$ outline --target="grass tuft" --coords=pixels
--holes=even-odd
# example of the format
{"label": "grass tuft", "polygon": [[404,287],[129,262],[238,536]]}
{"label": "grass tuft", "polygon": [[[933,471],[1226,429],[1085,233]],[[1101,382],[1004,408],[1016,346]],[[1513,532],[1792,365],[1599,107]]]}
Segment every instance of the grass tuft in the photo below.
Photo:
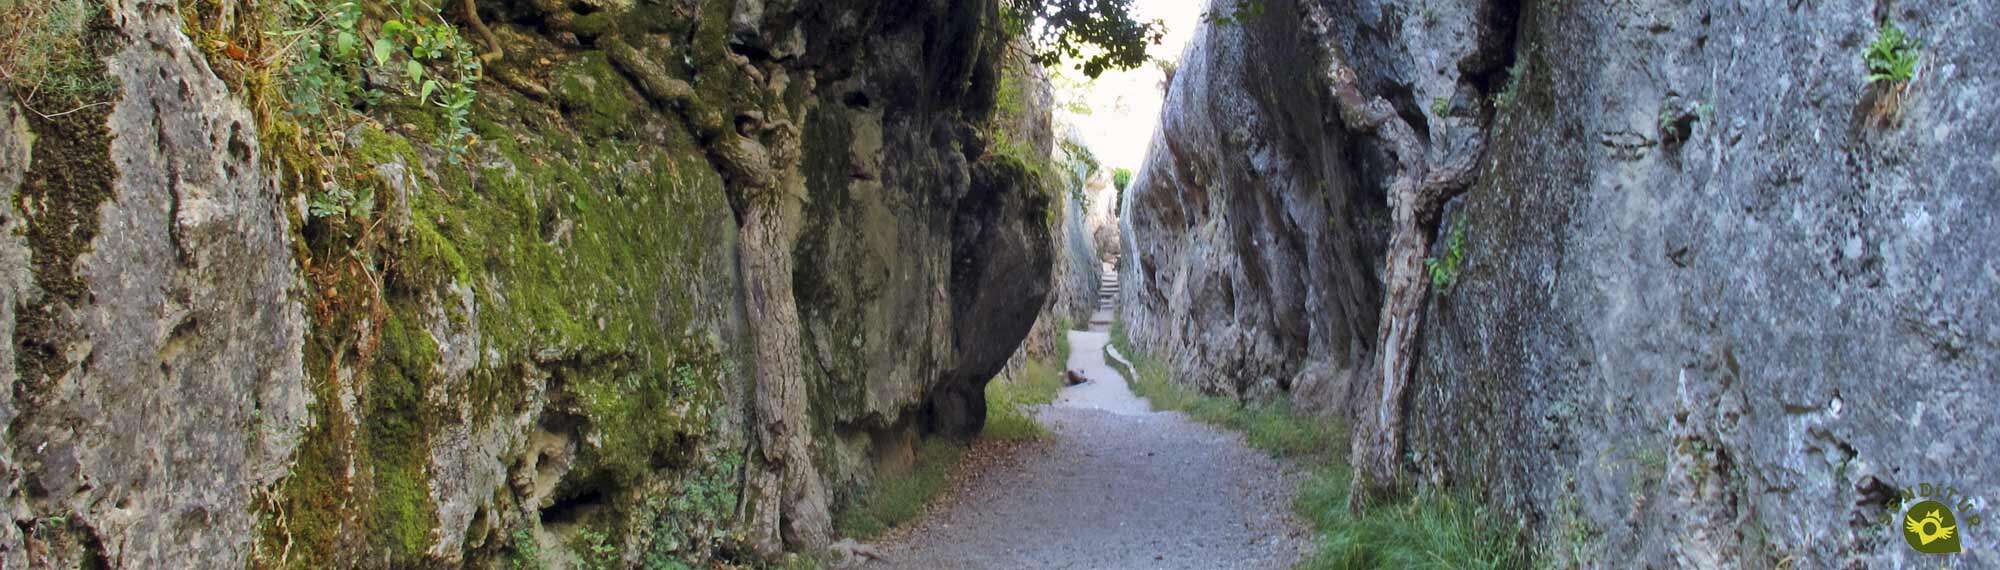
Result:
{"label": "grass tuft", "polygon": [[1530,566],[1517,544],[1517,536],[1506,517],[1490,511],[1473,498],[1444,494],[1422,494],[1370,509],[1358,517],[1349,514],[1346,505],[1351,473],[1343,464],[1337,468],[1320,468],[1301,487],[1293,505],[1299,515],[1312,521],[1320,536],[1314,554],[1298,566],[1305,570],[1387,568],[1490,569],[1524,568]]}
{"label": "grass tuft", "polygon": [[1034,439],[1046,435],[1046,429],[1034,419],[1028,407],[1053,402],[1063,385],[1061,373],[1053,364],[1038,360],[1030,361],[1018,378],[999,377],[988,383],[985,389],[987,404],[987,416],[982,436],[992,439],[1011,441]]}
{"label": "grass tuft", "polygon": [[862,540],[872,539],[890,528],[913,519],[922,512],[925,506],[947,484],[950,467],[957,463],[964,451],[959,445],[932,438],[920,446],[910,472],[877,478],[871,489],[853,505],[839,513],[835,521],[836,530],[842,535]]}
{"label": "grass tuft", "polygon": [[0,76],[13,90],[12,96],[40,114],[59,116],[87,106],[103,105],[113,94],[117,84],[100,59],[113,50],[111,24],[104,3],[87,0],[0,0]]}

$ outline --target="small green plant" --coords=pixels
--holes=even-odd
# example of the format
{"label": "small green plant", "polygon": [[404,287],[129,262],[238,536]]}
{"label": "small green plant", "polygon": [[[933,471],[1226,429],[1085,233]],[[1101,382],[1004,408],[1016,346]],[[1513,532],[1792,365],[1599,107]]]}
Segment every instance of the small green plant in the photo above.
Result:
{"label": "small green plant", "polygon": [[1128,188],[1134,176],[1134,172],[1131,169],[1123,167],[1118,167],[1113,170],[1113,183],[1115,188],[1121,192]]}
{"label": "small green plant", "polygon": [[1518,60],[1507,69],[1508,77],[1501,91],[1495,96],[1494,100],[1497,106],[1511,107],[1517,99],[1524,64],[1522,61]]}
{"label": "small green plant", "polygon": [[1694,124],[1698,122],[1712,123],[1715,111],[1713,104],[1705,102],[1684,103],[1676,98],[1671,98],[1661,104],[1656,121],[1656,127],[1661,142],[1671,149],[1691,140]]}
{"label": "small green plant", "polygon": [[580,562],[580,567],[586,570],[609,570],[622,567],[619,555],[620,548],[607,533],[585,528],[580,530],[571,545]]}
{"label": "small green plant", "polygon": [[543,559],[540,547],[532,531],[525,528],[512,533],[512,541],[508,550],[508,557],[509,567],[513,570],[544,570],[548,565]]}
{"label": "small green plant", "polygon": [[1919,60],[1916,42],[1910,38],[1892,22],[1883,21],[1876,37],[1865,49],[1864,58],[1868,73],[1866,78],[1869,83],[1897,83],[1909,81],[1913,76]]}
{"label": "small green plant", "polygon": [[1681,140],[1682,136],[1679,131],[1679,123],[1688,116],[1684,111],[1670,106],[1663,105],[1659,110],[1656,120],[1656,129],[1662,141],[1670,144]]}
{"label": "small green plant", "polygon": [[412,1],[390,2],[390,15],[371,28],[360,3],[349,1],[288,0],[283,11],[293,28],[275,34],[284,38],[277,59],[285,70],[282,77],[286,109],[299,119],[318,119],[325,130],[336,130],[348,121],[347,110],[398,102],[434,107],[444,120],[437,142],[446,150],[448,159],[455,160],[469,149],[472,137],[469,115],[483,69],[475,47],[430,4]]}
{"label": "small green plant", "polygon": [[1450,288],[1456,283],[1464,258],[1465,224],[1462,216],[1454,222],[1445,246],[1445,254],[1441,257],[1426,258],[1424,264],[1434,287],[1441,290]]}
{"label": "small green plant", "polygon": [[372,189],[364,187],[358,189],[343,185],[330,185],[327,189],[312,196],[308,202],[308,213],[312,218],[345,217],[360,219],[365,218],[372,213],[375,207],[374,194]]}
{"label": "small green plant", "polygon": [[681,570],[689,568],[688,560],[699,561],[717,552],[727,550],[738,536],[731,532],[738,496],[743,458],[740,452],[729,451],[717,453],[704,453],[705,463],[685,476],[671,493],[654,494],[646,498],[646,505],[653,518],[648,544],[641,559],[642,567],[648,570]]}
{"label": "small green plant", "polygon": [[1113,180],[1115,191],[1115,201],[1113,205],[1114,211],[1122,211],[1123,198],[1134,177],[1134,173],[1130,168],[1118,167],[1113,172]]}
{"label": "small green plant", "polygon": [[1560,523],[1558,541],[1551,553],[1560,556],[1564,562],[1577,567],[1595,566],[1599,561],[1593,552],[1596,539],[1603,532],[1584,512],[1580,497],[1574,489],[1576,479],[1572,476],[1565,480],[1563,495],[1558,501],[1555,515]]}
{"label": "small green plant", "polygon": [[1431,102],[1431,110],[1434,115],[1440,117],[1444,117],[1448,115],[1451,109],[1450,101],[1447,97],[1434,97]]}

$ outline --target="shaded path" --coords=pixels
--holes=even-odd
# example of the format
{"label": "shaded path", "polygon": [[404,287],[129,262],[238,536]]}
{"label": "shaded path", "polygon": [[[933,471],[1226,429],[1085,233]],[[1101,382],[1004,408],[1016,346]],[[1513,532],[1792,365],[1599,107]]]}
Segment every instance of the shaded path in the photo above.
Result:
{"label": "shaded path", "polygon": [[[1304,548],[1306,532],[1290,519],[1293,480],[1281,462],[1247,446],[1239,435],[1195,422],[1176,412],[1153,413],[1103,360],[1109,316],[1107,299],[1089,330],[1068,332],[1072,350],[1068,368],[1082,371],[1091,382],[1064,389],[1054,404],[1038,411],[1037,417],[1051,432],[1046,439],[968,462],[942,500],[922,519],[879,546],[886,559],[868,567],[933,570],[959,568],[1280,568],[1292,566]],[[1106,290],[1116,290],[1115,274],[1107,271]]]}

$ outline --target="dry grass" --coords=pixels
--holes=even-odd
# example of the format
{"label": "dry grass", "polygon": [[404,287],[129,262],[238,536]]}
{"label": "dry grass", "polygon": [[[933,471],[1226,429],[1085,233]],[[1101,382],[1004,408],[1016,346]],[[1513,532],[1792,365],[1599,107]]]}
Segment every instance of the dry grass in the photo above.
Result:
{"label": "dry grass", "polygon": [[102,3],[89,0],[0,0],[0,75],[14,92],[15,99],[43,116],[58,116],[83,108],[107,104],[116,83],[105,71],[101,58],[109,40],[100,36],[109,23]]}

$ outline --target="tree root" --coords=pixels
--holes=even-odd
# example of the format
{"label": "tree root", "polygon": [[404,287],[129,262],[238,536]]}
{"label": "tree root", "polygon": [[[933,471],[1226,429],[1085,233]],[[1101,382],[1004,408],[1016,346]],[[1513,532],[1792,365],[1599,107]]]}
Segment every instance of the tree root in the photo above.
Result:
{"label": "tree root", "polygon": [[488,50],[478,56],[482,63],[489,65],[496,64],[504,59],[505,52],[495,33],[483,22],[477,11],[476,0],[462,0],[462,7],[465,13],[466,21],[484,40],[488,46]]}

